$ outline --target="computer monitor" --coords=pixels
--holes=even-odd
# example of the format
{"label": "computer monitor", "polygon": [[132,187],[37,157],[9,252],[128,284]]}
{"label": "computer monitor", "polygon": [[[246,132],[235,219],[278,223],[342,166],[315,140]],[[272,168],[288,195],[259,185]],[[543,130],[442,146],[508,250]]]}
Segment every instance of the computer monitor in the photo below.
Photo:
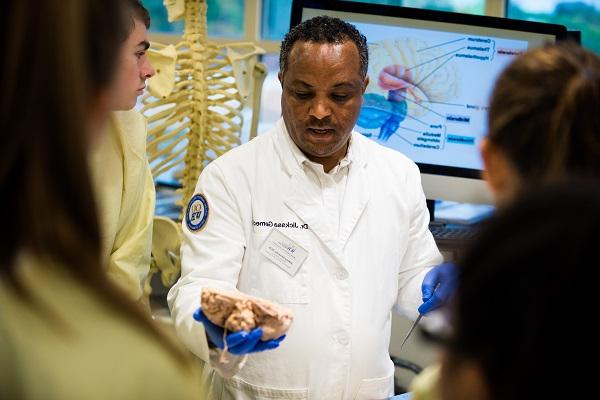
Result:
{"label": "computer monitor", "polygon": [[499,18],[343,1],[293,0],[291,26],[319,15],[334,16],[353,24],[367,39],[369,47],[369,84],[366,91],[356,130],[380,143],[403,153],[416,162],[421,171],[423,187],[427,198],[479,204],[491,204],[492,199],[486,184],[481,178],[482,163],[479,152],[479,144],[486,132],[489,99],[495,80],[504,67],[525,50],[562,39],[566,34],[565,26]]}

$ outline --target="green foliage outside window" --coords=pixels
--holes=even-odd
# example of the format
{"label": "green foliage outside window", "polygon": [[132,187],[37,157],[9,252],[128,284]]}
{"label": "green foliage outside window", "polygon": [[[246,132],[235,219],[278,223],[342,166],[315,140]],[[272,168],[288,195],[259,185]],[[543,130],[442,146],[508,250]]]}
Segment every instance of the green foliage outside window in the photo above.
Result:
{"label": "green foliage outside window", "polygon": [[[282,40],[285,34],[289,29],[292,0],[262,0],[262,38],[266,40],[273,40],[278,41]],[[476,14],[483,14],[485,7],[485,0],[349,0],[375,4],[380,4],[396,6],[402,6],[437,10],[458,12]]]}
{"label": "green foliage outside window", "polygon": [[519,7],[519,3],[523,3],[523,0],[519,2],[510,1],[508,5],[507,17],[517,19],[529,20],[541,22],[554,23],[564,25],[569,29],[581,31],[582,41],[582,45],[593,51],[597,54],[600,54],[600,8],[583,2],[566,2],[558,3],[552,12],[530,12],[523,8]]}
{"label": "green foliage outside window", "polygon": [[[215,0],[207,0],[207,7],[208,34],[210,37],[237,38],[243,38],[244,34],[244,0],[229,0],[225,1]],[[152,21],[150,30],[155,33],[166,33],[181,34],[183,31],[183,21],[178,21],[172,24],[168,22],[166,9],[163,4],[163,0],[142,0],[143,5],[147,8],[151,16]]]}
{"label": "green foliage outside window", "polygon": [[391,5],[444,11],[457,12],[483,15],[485,10],[485,0],[349,0],[352,1],[359,1],[367,3]]}

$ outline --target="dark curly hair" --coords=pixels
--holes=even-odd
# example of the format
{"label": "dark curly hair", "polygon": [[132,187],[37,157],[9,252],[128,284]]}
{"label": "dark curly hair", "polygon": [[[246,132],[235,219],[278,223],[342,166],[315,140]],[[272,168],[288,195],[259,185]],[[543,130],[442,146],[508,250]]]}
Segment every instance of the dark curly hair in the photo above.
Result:
{"label": "dark curly hair", "polygon": [[333,17],[325,16],[318,16],[298,24],[287,33],[281,45],[280,56],[280,71],[282,74],[286,71],[288,56],[293,46],[297,41],[301,41],[319,43],[342,43],[348,41],[353,42],[356,46],[359,53],[360,63],[360,73],[362,78],[366,77],[368,66],[368,50],[366,37],[357,30],[354,25]]}

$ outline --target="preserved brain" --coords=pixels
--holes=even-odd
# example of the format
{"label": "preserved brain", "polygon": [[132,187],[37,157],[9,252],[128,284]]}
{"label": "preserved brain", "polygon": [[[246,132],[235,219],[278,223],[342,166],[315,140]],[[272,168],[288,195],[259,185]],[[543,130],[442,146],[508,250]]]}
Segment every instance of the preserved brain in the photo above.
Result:
{"label": "preserved brain", "polygon": [[293,319],[292,312],[278,304],[242,293],[213,288],[203,288],[201,296],[201,306],[204,313],[211,322],[231,332],[236,332],[241,330],[248,331],[258,327],[262,328],[263,332],[261,339],[265,341],[271,339],[275,339],[286,333]]}

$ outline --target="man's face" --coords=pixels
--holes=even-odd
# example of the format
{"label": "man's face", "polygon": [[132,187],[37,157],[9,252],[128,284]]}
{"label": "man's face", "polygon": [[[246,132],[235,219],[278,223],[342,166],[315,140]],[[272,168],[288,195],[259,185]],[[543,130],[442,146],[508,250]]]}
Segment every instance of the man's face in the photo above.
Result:
{"label": "man's face", "polygon": [[295,143],[310,160],[324,165],[326,172],[334,167],[346,154],[349,137],[358,117],[362,103],[362,98],[369,79],[360,76],[360,63],[358,49],[352,41],[340,43],[316,43],[299,41],[294,44],[288,56],[287,68],[279,77],[283,91],[281,100],[283,117],[290,136]]}
{"label": "man's face", "polygon": [[135,24],[133,29],[126,41],[122,45],[120,51],[116,74],[114,95],[113,96],[113,110],[128,110],[133,108],[137,101],[137,97],[142,94],[145,87],[145,81],[156,73],[147,57],[146,52],[149,46],[148,35],[146,27],[143,23],[135,19]]}

